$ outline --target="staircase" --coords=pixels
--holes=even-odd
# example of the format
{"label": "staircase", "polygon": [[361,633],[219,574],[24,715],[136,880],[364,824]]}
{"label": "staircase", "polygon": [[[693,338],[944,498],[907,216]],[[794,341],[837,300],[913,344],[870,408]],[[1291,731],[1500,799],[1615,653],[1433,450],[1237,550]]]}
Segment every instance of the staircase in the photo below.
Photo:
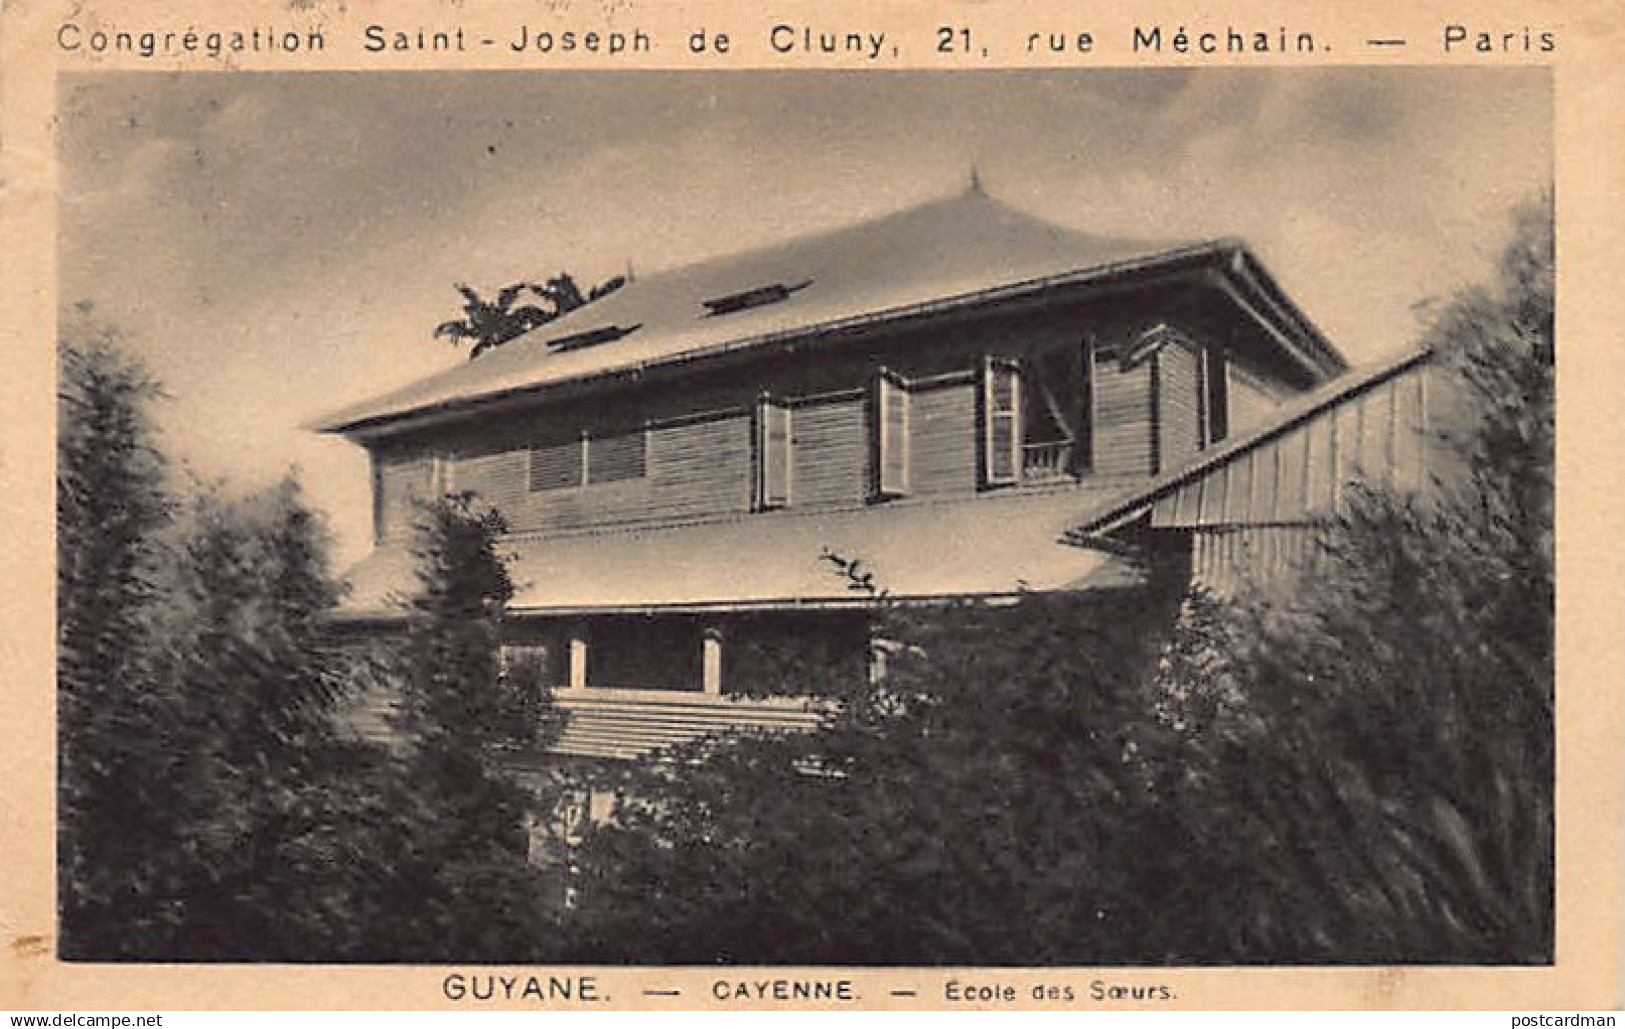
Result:
{"label": "staircase", "polygon": [[628,691],[628,696],[614,696],[612,691],[600,690],[589,696],[572,696],[564,690],[555,695],[555,705],[566,717],[562,732],[550,748],[553,753],[566,756],[625,760],[708,736],[731,731],[782,732],[809,731],[817,726],[820,715],[809,701],[788,699],[748,700],[697,694],[650,697],[654,691]]}

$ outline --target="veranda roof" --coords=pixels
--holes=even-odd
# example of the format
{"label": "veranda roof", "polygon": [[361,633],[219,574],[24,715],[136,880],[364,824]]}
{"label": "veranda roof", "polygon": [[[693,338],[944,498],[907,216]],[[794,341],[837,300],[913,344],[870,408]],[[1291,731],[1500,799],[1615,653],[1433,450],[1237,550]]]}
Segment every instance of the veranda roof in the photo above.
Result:
{"label": "veranda roof", "polygon": [[[672,528],[631,529],[550,537],[513,537],[502,544],[517,591],[509,610],[517,614],[546,614],[818,608],[857,605],[865,601],[822,555],[829,553],[860,561],[860,571],[873,572],[875,585],[899,600],[1014,597],[1021,592],[1105,588],[1138,582],[1138,570],[1120,556],[1061,542],[1099,493],[1074,487],[1046,493],[994,495],[950,502],[902,501],[876,508],[811,514],[782,511]],[[352,619],[387,619],[400,615],[400,602],[416,589],[413,557],[407,544],[380,546],[350,574],[351,592],[340,613]]]}

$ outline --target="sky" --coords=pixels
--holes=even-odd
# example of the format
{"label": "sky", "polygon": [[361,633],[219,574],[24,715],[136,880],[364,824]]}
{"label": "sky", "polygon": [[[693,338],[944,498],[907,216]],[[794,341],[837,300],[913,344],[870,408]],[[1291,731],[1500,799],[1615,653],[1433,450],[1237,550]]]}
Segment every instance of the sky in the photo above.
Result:
{"label": "sky", "polygon": [[156,413],[166,449],[190,473],[248,490],[297,468],[313,504],[328,514],[340,566],[365,554],[370,526],[368,463],[360,447],[304,429],[314,418],[465,360],[431,331],[460,312],[457,281],[482,291],[567,270],[585,284],[625,271],[647,272],[864,219],[964,190],[973,167],[989,194],[1040,217],[1094,233],[1179,243],[1230,235],[1245,239],[1288,292],[1355,365],[1413,344],[1417,303],[1487,277],[1508,226],[1507,209],[1551,184],[1551,82],[1545,69],[1389,68],[904,72],[696,72],[100,73],[63,76],[59,97],[59,299],[63,315],[88,302],[97,321],[117,328],[169,394]]}

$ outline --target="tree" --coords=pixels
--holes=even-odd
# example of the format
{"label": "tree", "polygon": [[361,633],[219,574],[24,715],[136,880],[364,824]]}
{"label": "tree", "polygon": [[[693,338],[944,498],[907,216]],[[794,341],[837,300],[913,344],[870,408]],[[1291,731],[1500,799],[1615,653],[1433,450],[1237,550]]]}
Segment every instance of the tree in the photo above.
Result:
{"label": "tree", "polygon": [[501,522],[461,496],[427,510],[419,551],[422,590],[411,608],[406,638],[390,669],[403,691],[413,741],[404,758],[338,730],[339,704],[371,661],[337,644],[325,618],[341,592],[328,571],[326,530],[292,477],[257,495],[232,496],[222,485],[173,490],[145,410],[160,390],[120,348],[116,332],[86,324],[64,332],[59,399],[59,867],[62,955],[73,960],[528,960],[547,951],[552,903],[561,889],[526,861],[524,832],[531,798],[508,774],[517,749],[545,739],[547,704],[538,682],[499,664],[500,620],[512,588],[494,547]]}
{"label": "tree", "polygon": [[582,848],[582,902],[571,927],[582,959],[611,961],[962,964],[1394,962],[1535,963],[1551,960],[1554,772],[1551,536],[1552,336],[1550,214],[1526,211],[1494,285],[1465,292],[1439,309],[1425,335],[1463,402],[1446,442],[1457,460],[1432,496],[1414,499],[1368,492],[1322,534],[1314,582],[1294,592],[1224,601],[1170,585],[1104,599],[1030,596],[1011,608],[900,609],[878,602],[875,631],[896,642],[884,680],[842,697],[818,732],[791,738],[725,737],[646,761],[626,776],[620,812]]}
{"label": "tree", "polygon": [[1554,378],[1552,240],[1549,202],[1521,209],[1495,283],[1461,293],[1437,310],[1425,334],[1458,411],[1439,440],[1448,471],[1430,497],[1410,498],[1367,492],[1320,540],[1325,588],[1300,591],[1288,612],[1270,598],[1247,598],[1234,614],[1252,644],[1237,652],[1252,717],[1266,731],[1219,733],[1208,741],[1226,809],[1244,817],[1194,830],[1226,873],[1252,885],[1250,908],[1234,924],[1233,947],[1259,959],[1539,963],[1551,960],[1553,923],[1554,597],[1552,542]]}
{"label": "tree", "polygon": [[409,741],[403,761],[378,783],[379,797],[387,798],[374,814],[384,831],[370,851],[373,870],[369,935],[357,944],[366,960],[512,962],[538,959],[552,943],[550,930],[563,887],[527,861],[527,832],[541,799],[515,778],[513,764],[518,746],[545,743],[547,705],[535,680],[521,681],[504,669],[500,654],[502,621],[514,589],[496,545],[504,526],[499,514],[461,493],[422,507],[415,546],[420,590],[409,600],[404,638],[394,641],[393,675],[400,691],[399,729]]}
{"label": "tree", "polygon": [[[628,280],[623,276],[617,276],[598,285],[585,295],[569,273],[561,273],[543,283],[521,282],[502,288],[489,301],[468,285],[459,283],[455,287],[464,297],[463,318],[442,323],[433,331],[436,338],[445,339],[455,345],[472,342],[470,359],[619,289]],[[515,306],[526,291],[535,295],[543,303]]]}
{"label": "tree", "polygon": [[1142,925],[1177,914],[1163,907],[1137,848],[1156,817],[1154,786],[1131,759],[1131,744],[1149,745],[1137,670],[1156,654],[1156,626],[1167,621],[1168,594],[1148,591],[1104,602],[1090,597],[1029,596],[1015,607],[960,606],[927,613],[879,605],[876,632],[904,644],[890,655],[884,680],[845,695],[818,733],[778,738],[731,737],[645,763],[622,786],[626,799],[614,823],[590,834],[579,861],[585,872],[576,927],[584,960],[844,964],[1083,964],[1141,956]]}
{"label": "tree", "polygon": [[170,707],[167,748],[184,770],[182,839],[172,853],[189,857],[176,882],[175,908],[185,913],[168,953],[200,959],[294,959],[309,949],[325,950],[342,920],[312,917],[306,906],[329,908],[333,898],[315,896],[309,879],[287,857],[294,840],[310,830],[305,813],[333,788],[336,769],[353,759],[333,726],[336,706],[350,688],[348,670],[327,645],[323,621],[340,592],[327,571],[327,535],[320,519],[304,505],[298,481],[291,476],[264,492],[234,499],[217,487],[198,487],[173,534],[149,641],[150,689]]}
{"label": "tree", "polygon": [[156,535],[170,522],[171,504],[164,487],[165,465],[145,409],[160,392],[141,366],[120,352],[117,332],[92,324],[86,316],[66,329],[59,343],[57,491],[59,791],[58,874],[64,957],[127,955],[172,923],[156,858],[173,832],[169,812],[177,791],[157,743],[164,724],[162,700],[143,689],[145,617],[156,594],[156,576],[161,557]]}

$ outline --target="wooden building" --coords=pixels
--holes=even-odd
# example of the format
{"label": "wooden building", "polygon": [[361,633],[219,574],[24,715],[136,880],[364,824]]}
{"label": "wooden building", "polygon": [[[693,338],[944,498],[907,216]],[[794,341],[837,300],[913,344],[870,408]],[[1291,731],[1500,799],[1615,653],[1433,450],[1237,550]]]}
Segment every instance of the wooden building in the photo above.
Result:
{"label": "wooden building", "polygon": [[1029,217],[973,188],[964,194],[777,246],[651,275],[447,372],[332,415],[320,427],[363,445],[372,458],[375,549],[353,573],[346,620],[387,626],[414,585],[408,541],[415,498],[470,489],[504,512],[516,586],[510,643],[543,664],[569,720],[556,752],[579,757],[620,758],[732,725],[795,728],[813,720],[805,702],[739,699],[780,663],[809,656],[833,678],[869,675],[862,603],[822,555],[858,557],[893,598],[910,602],[1011,598],[1026,590],[1110,590],[1134,587],[1140,573],[1111,547],[1079,546],[1131,524],[1182,535],[1203,575],[1220,567],[1241,521],[1265,537],[1325,496],[1322,453],[1337,455],[1405,445],[1379,433],[1421,403],[1389,377],[1340,393],[1346,364],[1239,240],[1167,246],[1079,233]]}
{"label": "wooden building", "polygon": [[1074,529],[1071,538],[1081,546],[1130,534],[1160,549],[1189,553],[1191,578],[1219,595],[1250,587],[1295,584],[1313,558],[1312,540],[1317,527],[1348,510],[1354,489],[1369,488],[1394,493],[1415,493],[1429,486],[1446,461],[1434,440],[1438,419],[1433,354],[1423,348],[1339,378],[1278,408],[1263,424],[1208,450],[1089,513]]}

